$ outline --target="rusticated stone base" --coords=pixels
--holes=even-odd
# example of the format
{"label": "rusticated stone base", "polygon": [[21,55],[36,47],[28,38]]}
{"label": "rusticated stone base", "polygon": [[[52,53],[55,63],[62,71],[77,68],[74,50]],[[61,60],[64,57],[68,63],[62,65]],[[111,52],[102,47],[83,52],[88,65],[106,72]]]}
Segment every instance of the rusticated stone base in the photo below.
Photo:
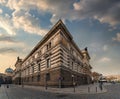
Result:
{"label": "rusticated stone base", "polygon": [[34,75],[30,75],[25,77],[21,79],[21,83],[24,84],[29,85],[42,86],[57,87],[69,87],[75,85],[73,84],[78,85],[79,85],[91,83],[91,78],[87,75],[78,73],[69,69],[64,67],[65,66],[62,66],[60,67],[49,69],[45,71],[37,73],[34,73]]}

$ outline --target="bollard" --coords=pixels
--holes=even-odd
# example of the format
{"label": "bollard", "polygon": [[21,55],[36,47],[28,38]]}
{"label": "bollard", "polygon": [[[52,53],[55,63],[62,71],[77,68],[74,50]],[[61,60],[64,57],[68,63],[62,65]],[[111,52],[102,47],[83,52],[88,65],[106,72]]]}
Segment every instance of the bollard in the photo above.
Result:
{"label": "bollard", "polygon": [[90,92],[90,87],[88,87],[88,92]]}
{"label": "bollard", "polygon": [[9,85],[7,85],[7,88],[9,88]]}
{"label": "bollard", "polygon": [[96,88],[96,94],[97,92],[97,86]]}
{"label": "bollard", "polygon": [[75,85],[74,87],[74,94],[75,92]]}

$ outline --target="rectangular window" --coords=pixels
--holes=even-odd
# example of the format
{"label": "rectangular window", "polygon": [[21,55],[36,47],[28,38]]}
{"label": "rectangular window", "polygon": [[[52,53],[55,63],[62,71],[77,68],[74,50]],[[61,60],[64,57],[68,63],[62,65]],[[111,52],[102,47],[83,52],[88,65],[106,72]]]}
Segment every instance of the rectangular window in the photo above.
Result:
{"label": "rectangular window", "polygon": [[49,44],[49,48],[51,48],[51,41]]}
{"label": "rectangular window", "polygon": [[51,67],[50,66],[50,59],[47,59],[47,68]]}
{"label": "rectangular window", "polygon": [[34,81],[34,77],[32,75],[32,83]]}
{"label": "rectangular window", "polygon": [[32,73],[34,73],[34,67],[32,67]]}
{"label": "rectangular window", "polygon": [[51,47],[51,42],[46,45],[48,51]]}
{"label": "rectangular window", "polygon": [[73,65],[74,65],[72,61],[72,71],[73,69]]}
{"label": "rectangular window", "polygon": [[38,65],[38,71],[40,71],[40,62]]}
{"label": "rectangular window", "polygon": [[79,65],[77,63],[77,73],[79,70]]}
{"label": "rectangular window", "polygon": [[37,81],[40,81],[40,75],[37,76]]}
{"label": "rectangular window", "polygon": [[30,67],[28,67],[28,76],[30,73]]}
{"label": "rectangular window", "polygon": [[47,44],[47,49],[48,51],[49,47]]}
{"label": "rectangular window", "polygon": [[46,81],[49,81],[50,79],[50,73],[47,73],[46,76]]}

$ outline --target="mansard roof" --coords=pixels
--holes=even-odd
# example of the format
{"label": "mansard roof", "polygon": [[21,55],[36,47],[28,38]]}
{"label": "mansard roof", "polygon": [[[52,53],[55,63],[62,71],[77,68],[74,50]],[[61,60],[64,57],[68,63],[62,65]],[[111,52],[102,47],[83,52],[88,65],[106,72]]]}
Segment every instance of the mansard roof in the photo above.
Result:
{"label": "mansard roof", "polygon": [[39,48],[39,46],[43,45],[45,42],[47,40],[53,35],[60,29],[65,32],[63,33],[68,36],[67,37],[71,40],[69,41],[73,41],[72,42],[77,49],[81,54],[82,56],[82,54],[78,47],[73,40],[73,37],[72,36],[62,21],[63,20],[59,20],[51,29],[43,38],[33,49],[27,56],[23,61],[23,62],[31,55]]}

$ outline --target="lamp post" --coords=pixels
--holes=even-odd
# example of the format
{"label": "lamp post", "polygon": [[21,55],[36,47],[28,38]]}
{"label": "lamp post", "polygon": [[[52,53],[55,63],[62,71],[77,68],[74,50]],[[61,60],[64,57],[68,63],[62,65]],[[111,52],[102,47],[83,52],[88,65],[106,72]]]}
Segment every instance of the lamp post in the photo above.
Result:
{"label": "lamp post", "polygon": [[72,80],[74,92],[75,92],[75,78],[74,80],[75,76],[73,74],[72,76]]}

